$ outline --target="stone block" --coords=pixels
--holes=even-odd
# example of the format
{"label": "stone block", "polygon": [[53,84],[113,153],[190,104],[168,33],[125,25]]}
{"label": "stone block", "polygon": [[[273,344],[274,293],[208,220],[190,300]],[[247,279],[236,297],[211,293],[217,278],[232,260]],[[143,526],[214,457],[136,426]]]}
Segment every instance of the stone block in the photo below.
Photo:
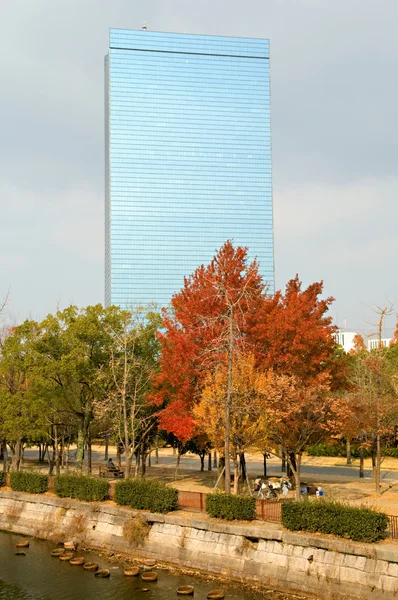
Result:
{"label": "stone block", "polygon": [[390,592],[391,592],[395,594],[398,592],[398,578],[393,576],[392,576],[385,575],[381,576],[381,584],[383,591]]}
{"label": "stone block", "polygon": [[[314,562],[323,563],[325,562],[325,556],[327,552],[323,549],[315,548],[313,551],[312,555],[310,554],[311,555]],[[306,549],[304,553],[303,551],[303,556],[304,556],[308,553],[308,549]],[[305,556],[308,558],[310,557]]]}
{"label": "stone block", "polygon": [[261,580],[264,580],[264,578],[272,579],[273,578],[277,579],[277,567],[276,567],[271,563],[267,563],[269,564],[261,564],[260,567],[260,576]]}
{"label": "stone block", "polygon": [[[314,560],[314,554],[317,550],[317,548],[311,547],[304,547],[302,550],[302,556],[307,559],[311,559],[311,556]],[[320,552],[322,552],[321,550]]]}
{"label": "stone block", "polygon": [[344,555],[343,556],[343,566],[346,566],[351,568],[355,568],[361,570],[365,569],[366,561],[367,560],[365,556],[359,556],[346,554]]}
{"label": "stone block", "polygon": [[363,580],[363,573],[354,568],[341,566],[340,569],[340,581],[343,583],[362,584]]}
{"label": "stone block", "polygon": [[[389,563],[388,566],[387,573],[389,576],[396,577],[398,578],[398,564],[396,563]],[[374,560],[373,562],[375,562]]]}
{"label": "stone block", "polygon": [[263,566],[264,565],[259,563],[248,560],[244,560],[243,563],[243,569],[245,574],[251,575],[255,575],[260,576],[262,571]]}
{"label": "stone block", "polygon": [[296,571],[305,572],[308,570],[309,564],[308,559],[300,557],[296,557],[290,556],[292,557],[288,557],[287,564],[287,568],[290,570]]}
{"label": "stone block", "polygon": [[384,560],[377,560],[375,566],[375,572],[376,574],[380,574],[382,575],[387,574],[389,565],[389,562],[388,562]]}
{"label": "stone block", "polygon": [[335,565],[335,566],[344,564],[343,563],[344,557],[345,556],[332,551],[325,551],[325,552],[323,556],[323,563],[327,565]]}
{"label": "stone block", "polygon": [[292,556],[299,557],[303,557],[303,554],[304,548],[300,546],[294,545],[292,545]]}
{"label": "stone block", "polygon": [[281,546],[281,553],[287,556],[292,556],[293,552],[293,546],[289,544],[282,543]]}
{"label": "stone block", "polygon": [[385,560],[385,561],[398,563],[398,543],[392,543],[385,546],[381,545],[375,548],[374,549],[375,558],[378,560]]}

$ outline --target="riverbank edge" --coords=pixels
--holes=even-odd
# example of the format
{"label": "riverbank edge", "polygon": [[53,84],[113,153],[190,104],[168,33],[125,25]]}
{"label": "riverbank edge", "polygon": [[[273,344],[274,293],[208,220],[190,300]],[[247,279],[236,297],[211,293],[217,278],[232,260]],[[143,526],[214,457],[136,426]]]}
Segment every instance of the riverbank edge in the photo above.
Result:
{"label": "riverbank edge", "polygon": [[[398,592],[398,545],[387,542],[373,545],[320,536],[284,531],[280,526],[267,522],[244,523],[226,523],[189,514],[174,513],[163,515],[134,510],[105,503],[89,503],[43,495],[37,495],[1,490],[0,495],[0,529],[54,541],[73,540],[81,546],[97,551],[113,552],[132,559],[152,558],[174,567],[246,583],[252,583],[287,592],[310,595],[327,599],[376,599],[393,600]],[[126,537],[124,526],[138,513],[149,524],[149,534],[140,548],[134,547]]]}

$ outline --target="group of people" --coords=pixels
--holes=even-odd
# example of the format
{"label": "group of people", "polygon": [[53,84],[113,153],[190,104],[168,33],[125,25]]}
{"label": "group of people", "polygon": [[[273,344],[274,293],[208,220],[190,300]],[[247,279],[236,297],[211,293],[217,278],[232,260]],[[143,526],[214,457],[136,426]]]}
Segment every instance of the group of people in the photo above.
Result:
{"label": "group of people", "polygon": [[286,478],[279,479],[275,478],[270,479],[267,483],[263,482],[261,478],[256,478],[254,485],[254,497],[261,499],[266,499],[277,498],[279,492],[285,497],[287,497],[292,486],[290,480]]}
{"label": "group of people", "polygon": [[[279,479],[275,478],[270,478],[267,482],[263,482],[261,478],[256,478],[254,484],[254,496],[259,499],[268,499],[277,498],[279,493],[285,498],[289,496],[289,492],[292,488],[292,484],[288,478],[283,478]],[[309,491],[308,486],[302,486],[300,491],[302,496],[308,495]],[[319,485],[315,492],[317,497],[321,497],[325,494]]]}

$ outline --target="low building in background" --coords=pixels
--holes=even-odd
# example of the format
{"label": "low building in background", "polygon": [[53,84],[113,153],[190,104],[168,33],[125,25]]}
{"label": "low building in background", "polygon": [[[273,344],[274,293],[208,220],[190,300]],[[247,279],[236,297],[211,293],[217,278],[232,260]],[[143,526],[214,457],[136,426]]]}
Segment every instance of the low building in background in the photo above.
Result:
{"label": "low building in background", "polygon": [[374,350],[375,349],[379,347],[379,343],[383,347],[387,347],[391,344],[392,340],[392,338],[384,338],[380,340],[375,337],[368,339],[367,343],[367,347],[368,351]]}
{"label": "low building in background", "polygon": [[347,353],[354,349],[354,339],[357,334],[356,332],[340,331],[339,332],[335,334],[335,337],[336,341]]}

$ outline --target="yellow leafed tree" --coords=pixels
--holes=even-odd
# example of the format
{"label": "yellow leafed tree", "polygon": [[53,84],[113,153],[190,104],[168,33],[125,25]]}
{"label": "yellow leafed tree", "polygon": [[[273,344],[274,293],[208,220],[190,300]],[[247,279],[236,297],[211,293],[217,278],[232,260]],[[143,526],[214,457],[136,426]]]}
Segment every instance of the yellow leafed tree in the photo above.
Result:
{"label": "yellow leafed tree", "polygon": [[[256,369],[254,356],[251,354],[235,358],[233,366],[233,387],[231,397],[230,413],[231,417],[230,428],[230,437],[231,455],[234,465],[234,493],[238,493],[239,469],[238,459],[240,454],[255,446],[262,445],[264,437],[264,418],[260,419],[256,398],[260,374]],[[201,399],[194,409],[194,416],[200,430],[207,434],[214,447],[222,451],[224,443],[225,429],[225,404],[227,400],[227,368],[221,367],[209,374],[202,392]]]}

